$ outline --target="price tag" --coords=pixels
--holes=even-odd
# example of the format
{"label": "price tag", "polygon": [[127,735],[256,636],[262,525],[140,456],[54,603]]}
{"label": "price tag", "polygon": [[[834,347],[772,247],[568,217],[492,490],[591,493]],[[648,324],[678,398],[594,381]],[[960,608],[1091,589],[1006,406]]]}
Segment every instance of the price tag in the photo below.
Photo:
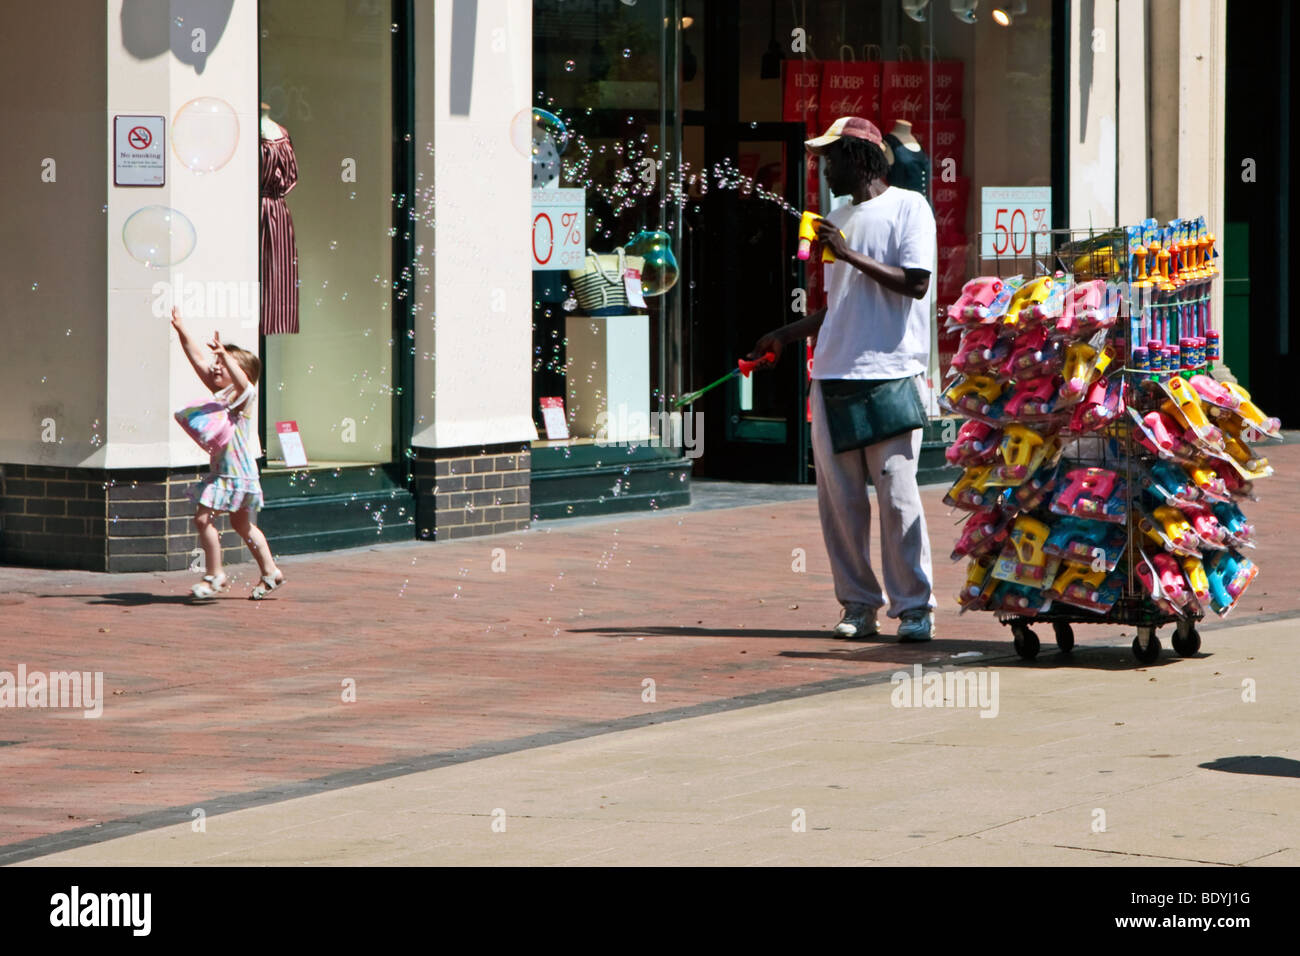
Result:
{"label": "price tag", "polygon": [[570,438],[565,417],[563,397],[541,397],[540,404],[548,440],[558,440]]}
{"label": "price tag", "polygon": [[1036,249],[1041,252],[1048,248],[1043,239],[1037,239],[1036,234],[1045,233],[1050,229],[1051,213],[1051,187],[983,187],[981,198],[981,228],[982,238],[980,255],[984,258],[1032,256]]}
{"label": "price tag", "polygon": [[308,461],[296,421],[282,421],[276,423],[276,429],[282,452],[282,458],[287,467],[307,467]]}
{"label": "price tag", "polygon": [[624,273],[624,280],[627,299],[630,306],[636,308],[646,308],[646,304],[643,296],[640,271],[629,266]]}
{"label": "price tag", "polygon": [[577,188],[533,189],[532,194],[532,217],[531,221],[532,267],[533,271],[551,271],[581,268],[586,254],[585,221],[585,191]]}

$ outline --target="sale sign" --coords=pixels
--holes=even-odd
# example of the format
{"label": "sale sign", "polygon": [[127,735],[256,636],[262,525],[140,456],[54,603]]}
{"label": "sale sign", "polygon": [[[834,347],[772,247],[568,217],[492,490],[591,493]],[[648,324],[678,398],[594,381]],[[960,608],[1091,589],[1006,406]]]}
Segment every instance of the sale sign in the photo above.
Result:
{"label": "sale sign", "polygon": [[782,119],[786,122],[803,122],[810,136],[815,136],[822,132],[818,128],[820,109],[820,96],[823,68],[822,61],[805,61],[783,60],[783,98]]}
{"label": "sale sign", "polygon": [[[1051,218],[1051,187],[984,187],[981,192],[981,258],[1033,256],[1035,247],[1033,235],[1049,231]],[[1040,239],[1038,248],[1044,248]]]}
{"label": "sale sign", "polygon": [[826,62],[821,76],[820,129],[828,129],[839,117],[854,116],[868,119],[880,126],[880,116],[881,66],[879,62],[868,61],[864,62]]}
{"label": "sale sign", "polygon": [[586,254],[585,227],[585,190],[578,188],[533,189],[531,226],[532,266],[533,271],[568,270],[582,267]]}

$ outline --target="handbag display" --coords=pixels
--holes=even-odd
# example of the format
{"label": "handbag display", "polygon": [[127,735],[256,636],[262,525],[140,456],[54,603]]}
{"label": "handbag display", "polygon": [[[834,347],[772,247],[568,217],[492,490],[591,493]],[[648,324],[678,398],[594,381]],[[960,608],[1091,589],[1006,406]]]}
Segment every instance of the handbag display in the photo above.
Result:
{"label": "handbag display", "polygon": [[619,246],[612,254],[598,254],[589,249],[582,268],[570,270],[569,275],[580,308],[586,315],[595,316],[626,314],[630,309],[624,279],[627,268],[640,273],[644,270],[644,257],[627,256],[623,248]]}
{"label": "handbag display", "polygon": [[872,445],[924,426],[927,418],[915,381],[909,378],[886,380],[860,380],[822,379],[820,385],[833,450],[836,454]]}

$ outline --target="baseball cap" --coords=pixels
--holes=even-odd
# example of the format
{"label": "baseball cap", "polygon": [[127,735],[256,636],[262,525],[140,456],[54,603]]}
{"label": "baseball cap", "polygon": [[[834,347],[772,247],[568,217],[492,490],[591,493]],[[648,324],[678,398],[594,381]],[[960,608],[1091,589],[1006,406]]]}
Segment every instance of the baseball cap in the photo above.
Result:
{"label": "baseball cap", "polygon": [[879,130],[872,122],[862,117],[849,116],[836,119],[822,136],[805,141],[805,146],[814,153],[821,153],[833,143],[843,137],[863,139],[878,145],[882,145],[883,139]]}

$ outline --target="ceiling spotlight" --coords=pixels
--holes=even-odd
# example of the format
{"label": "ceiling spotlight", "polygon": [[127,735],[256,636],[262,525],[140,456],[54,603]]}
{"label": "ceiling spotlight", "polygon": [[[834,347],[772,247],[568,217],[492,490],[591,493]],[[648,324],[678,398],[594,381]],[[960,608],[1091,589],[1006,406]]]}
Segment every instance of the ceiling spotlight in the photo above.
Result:
{"label": "ceiling spotlight", "polygon": [[901,5],[904,13],[911,19],[917,22],[925,22],[924,8],[929,4],[929,0],[901,0]]}
{"label": "ceiling spotlight", "polygon": [[977,18],[974,11],[978,5],[978,0],[950,0],[950,7],[951,11],[956,18],[962,22],[970,24],[976,22]]}
{"label": "ceiling spotlight", "polygon": [[1027,0],[1013,0],[1007,3],[1004,8],[995,8],[991,13],[992,19],[1001,26],[1010,26],[1015,17],[1027,13]]}

